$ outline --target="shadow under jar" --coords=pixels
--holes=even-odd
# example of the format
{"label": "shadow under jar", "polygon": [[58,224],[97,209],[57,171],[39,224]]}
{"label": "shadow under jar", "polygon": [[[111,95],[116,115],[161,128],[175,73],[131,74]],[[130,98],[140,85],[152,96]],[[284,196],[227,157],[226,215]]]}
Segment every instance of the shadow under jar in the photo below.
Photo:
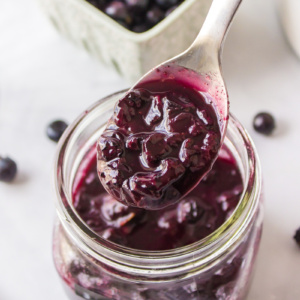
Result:
{"label": "shadow under jar", "polygon": [[75,300],[87,299],[150,300],[156,299],[181,300],[240,300],[245,298],[250,284],[252,271],[260,240],[263,220],[260,167],[257,155],[251,140],[239,122],[231,115],[225,141],[225,145],[235,159],[243,180],[244,188],[237,206],[228,219],[214,232],[197,242],[178,248],[160,251],[151,251],[132,249],[116,244],[97,235],[80,217],[73,205],[72,192],[76,175],[79,167],[84,158],[94,146],[96,141],[113,111],[114,105],[124,92],[123,91],[102,99],[87,110],[67,129],[60,141],[55,168],[55,179],[57,195],[56,203],[58,218],[55,226],[53,240],[53,252],[55,265],[70,299]]}

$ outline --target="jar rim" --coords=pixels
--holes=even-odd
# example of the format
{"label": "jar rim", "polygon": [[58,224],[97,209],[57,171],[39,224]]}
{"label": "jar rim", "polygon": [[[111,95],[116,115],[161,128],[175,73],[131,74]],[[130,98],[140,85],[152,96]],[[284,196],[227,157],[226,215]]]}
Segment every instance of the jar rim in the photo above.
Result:
{"label": "jar rim", "polygon": [[245,183],[244,191],[240,201],[236,208],[229,218],[218,228],[208,236],[194,243],[181,247],[173,249],[158,251],[137,250],[116,244],[97,235],[79,216],[72,204],[72,198],[67,191],[65,180],[64,167],[66,161],[67,149],[78,126],[85,123],[88,116],[94,112],[97,108],[113,98],[121,95],[127,91],[123,90],[110,95],[98,101],[92,105],[80,115],[67,129],[59,141],[54,170],[55,189],[57,194],[56,201],[56,206],[59,218],[64,228],[68,233],[85,252],[103,263],[117,268],[121,267],[124,272],[131,273],[148,274],[150,269],[153,274],[157,271],[162,275],[162,268],[169,272],[172,268],[173,274],[194,268],[199,268],[203,267],[217,257],[219,257],[234,245],[245,233],[247,226],[253,218],[259,201],[259,196],[261,192],[261,173],[260,164],[255,147],[248,133],[234,116],[230,114],[229,126],[234,126],[237,130],[243,141],[247,153],[248,177]]}

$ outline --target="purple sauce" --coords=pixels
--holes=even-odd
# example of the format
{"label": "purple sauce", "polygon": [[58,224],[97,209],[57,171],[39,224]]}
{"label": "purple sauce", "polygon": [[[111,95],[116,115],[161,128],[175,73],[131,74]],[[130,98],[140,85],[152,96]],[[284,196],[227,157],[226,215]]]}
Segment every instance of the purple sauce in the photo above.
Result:
{"label": "purple sauce", "polygon": [[104,188],[116,199],[125,205],[154,210],[164,208],[177,202],[196,186],[203,177],[211,168],[217,156],[221,142],[220,128],[215,110],[206,95],[199,92],[176,79],[168,79],[161,81],[154,81],[143,83],[128,93],[117,103],[113,116],[108,123],[98,142],[98,163],[99,177]]}
{"label": "purple sauce", "polygon": [[76,175],[73,187],[73,193],[74,205],[77,211],[86,224],[100,236],[121,245],[136,249],[147,250],[164,250],[176,248],[191,244],[207,236],[221,226],[232,213],[239,201],[243,190],[243,182],[235,159],[226,147],[222,147],[218,157],[212,169],[194,189],[178,203],[159,210],[147,210],[126,206],[115,200],[101,185],[97,176],[96,163],[96,148],[92,149],[83,160]]}

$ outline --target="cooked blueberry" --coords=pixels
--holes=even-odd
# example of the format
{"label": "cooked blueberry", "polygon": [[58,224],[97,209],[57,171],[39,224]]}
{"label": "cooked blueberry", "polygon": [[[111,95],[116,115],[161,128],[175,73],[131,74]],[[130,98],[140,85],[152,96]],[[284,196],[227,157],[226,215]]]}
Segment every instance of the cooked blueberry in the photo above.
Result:
{"label": "cooked blueberry", "polygon": [[172,148],[168,145],[165,139],[166,137],[167,136],[161,133],[155,133],[153,134],[152,134],[147,138],[143,141],[143,150],[142,154],[144,159],[147,163],[148,165],[152,167],[156,166],[156,163],[160,161],[165,157],[172,152]]}
{"label": "cooked blueberry", "polygon": [[204,208],[203,208],[199,205],[198,204],[196,198],[192,197],[186,197],[188,198],[182,200],[178,205],[177,210],[177,218],[179,223],[187,222],[188,223],[193,224],[197,222],[202,217],[205,212]]}
{"label": "cooked blueberry", "polygon": [[70,264],[68,270],[72,276],[76,277],[77,276],[81,273],[85,273],[83,272],[87,270],[86,269],[79,260],[72,260]]}
{"label": "cooked blueberry", "polygon": [[173,147],[177,147],[182,143],[184,139],[184,135],[183,135],[179,133],[171,133],[166,137],[166,141],[169,146]]}
{"label": "cooked blueberry", "polygon": [[105,160],[105,161],[109,161],[113,159],[121,156],[123,151],[121,144],[116,138],[105,136],[107,137],[103,137],[99,140],[98,147],[99,149],[98,152],[100,156],[101,154],[101,158]]}
{"label": "cooked blueberry", "polygon": [[174,6],[179,3],[179,0],[155,0],[155,1],[158,5],[164,9],[168,9],[172,7],[173,6]]}
{"label": "cooked blueberry", "polygon": [[74,206],[79,214],[88,214],[90,210],[92,199],[91,195],[85,192],[86,191],[81,191],[80,195],[75,195],[74,198]]}
{"label": "cooked blueberry", "polygon": [[[118,158],[103,164],[103,167],[100,167],[101,171],[100,172],[99,177],[102,183],[109,191],[112,196],[117,199],[123,198],[122,195],[122,186],[124,182],[130,175],[132,173],[132,169],[126,164],[126,160],[123,158]],[[101,164],[101,159],[100,162]]]}
{"label": "cooked blueberry", "polygon": [[147,22],[153,26],[160,22],[164,17],[164,13],[159,7],[155,6],[154,6],[149,10],[147,11],[146,18]]}
{"label": "cooked blueberry", "polygon": [[159,123],[162,119],[163,103],[162,98],[158,96],[152,98],[151,105],[147,113],[144,118],[144,119],[147,124],[147,125],[152,126],[155,124]]}
{"label": "cooked blueberry", "polygon": [[184,167],[178,160],[169,158],[162,161],[162,165],[159,171],[153,172],[140,172],[136,173],[128,179],[124,181],[122,188],[124,193],[124,202],[129,205],[147,209],[159,209],[178,201],[181,195],[177,189],[170,185],[170,183],[177,181],[182,177],[185,171]]}
{"label": "cooked blueberry", "polygon": [[[106,224],[112,227],[117,228],[121,228],[126,226],[128,230],[128,225],[132,225],[130,229],[134,226],[138,224],[138,222],[144,214],[145,211],[140,209],[134,208],[124,205],[117,201],[109,195],[107,195],[102,198],[101,211],[101,215]],[[134,222],[134,224],[131,223]]]}
{"label": "cooked blueberry", "polygon": [[239,257],[235,257],[232,261],[227,263],[226,265],[222,267],[222,269],[218,271],[218,274],[213,275],[210,284],[211,285],[213,289],[217,288],[230,282],[235,280],[238,276],[240,270],[243,263],[243,258]]}
{"label": "cooked blueberry", "polygon": [[189,113],[181,112],[173,118],[169,120],[168,124],[170,132],[184,132],[191,131],[190,128],[196,125],[195,122],[195,120],[193,114]]}
{"label": "cooked blueberry", "polygon": [[99,272],[97,268],[90,263],[86,261],[74,258],[70,263],[68,267],[68,271],[75,281],[81,282],[83,281],[87,281],[87,277],[89,279],[90,283],[93,283],[93,278],[99,276]]}
{"label": "cooked blueberry", "polygon": [[269,113],[265,112],[263,112],[256,115],[253,121],[253,125],[254,129],[258,132],[266,135],[270,135],[273,131],[275,128],[275,120],[273,116]]}
{"label": "cooked blueberry", "polygon": [[137,135],[133,135],[128,138],[127,137],[126,143],[126,147],[131,150],[138,151],[136,150],[140,150],[140,146],[141,142],[144,137],[142,136]]}
{"label": "cooked blueberry", "polygon": [[114,115],[115,122],[117,126],[122,127],[125,131],[129,131],[134,133],[138,131],[137,127],[139,127],[140,120],[143,116],[143,112],[146,104],[151,102],[151,98],[148,94],[148,92],[144,90],[137,89],[132,91],[131,91],[120,101],[118,103],[115,108]]}
{"label": "cooked blueberry", "polygon": [[50,123],[47,128],[46,131],[48,138],[56,142],[58,142],[60,138],[64,132],[68,125],[67,123],[61,120],[57,120],[55,121]]}
{"label": "cooked blueberry", "polygon": [[109,195],[105,195],[107,196],[103,197],[103,201],[101,207],[101,211],[103,219],[108,223],[114,227],[118,227],[118,228],[122,226],[131,220],[135,215],[133,212],[131,212],[129,207],[124,205],[117,201]]}
{"label": "cooked blueberry", "polygon": [[140,108],[146,103],[150,103],[152,99],[151,95],[150,94],[147,90],[143,89],[134,89],[136,90],[131,90],[131,92],[127,95],[127,99],[125,100],[128,104],[128,105],[133,107]]}
{"label": "cooked blueberry", "polygon": [[118,1],[113,1],[107,5],[104,12],[112,18],[116,20],[125,22],[126,24],[130,24],[132,21],[132,19],[128,11],[127,7],[124,2]]}
{"label": "cooked blueberry", "polygon": [[0,181],[6,182],[10,182],[15,178],[17,171],[17,166],[15,162],[11,159],[8,157],[4,158],[0,157]]}
{"label": "cooked blueberry", "polygon": [[296,242],[299,246],[300,248],[300,227],[296,232],[294,236],[294,238]]}

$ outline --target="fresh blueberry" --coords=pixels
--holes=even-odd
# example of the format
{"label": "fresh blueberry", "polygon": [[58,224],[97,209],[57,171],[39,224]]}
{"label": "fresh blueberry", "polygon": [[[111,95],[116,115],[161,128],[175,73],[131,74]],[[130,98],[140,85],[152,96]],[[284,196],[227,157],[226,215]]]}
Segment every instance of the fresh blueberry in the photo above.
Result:
{"label": "fresh blueberry", "polygon": [[146,16],[145,13],[147,12],[139,12],[141,13],[132,12],[131,15],[133,19],[133,24],[132,28],[133,27],[137,25],[147,25],[145,21]]}
{"label": "fresh blueberry", "polygon": [[159,7],[155,6],[148,10],[148,11],[146,15],[146,19],[149,24],[153,26],[160,22],[164,17],[164,12]]}
{"label": "fresh blueberry", "polygon": [[266,112],[263,112],[256,115],[253,121],[253,125],[254,129],[258,132],[266,135],[270,135],[273,131],[275,128],[275,122],[274,117],[270,114]]}
{"label": "fresh blueberry", "polygon": [[126,4],[120,1],[112,1],[112,2],[108,4],[105,8],[104,12],[109,16],[115,20],[124,22],[127,24],[133,23],[132,22],[132,18],[130,15],[127,7]]}
{"label": "fresh blueberry", "polygon": [[166,9],[168,9],[175,5],[179,3],[179,0],[157,0],[155,1],[161,8]]}
{"label": "fresh blueberry", "polygon": [[173,6],[166,11],[165,16],[166,17],[172,13],[178,6],[179,5],[175,5]]}
{"label": "fresh blueberry", "polygon": [[88,2],[94,6],[99,9],[103,9],[105,4],[105,0],[88,0]]}
{"label": "fresh blueberry", "polygon": [[178,5],[185,0],[87,0],[89,3],[102,11],[116,21],[121,25],[130,30],[137,33],[145,32],[149,29],[154,26],[171,13]]}
{"label": "fresh blueberry", "polygon": [[150,0],[125,0],[125,4],[126,3],[128,8],[133,11],[137,13],[139,12],[143,12],[147,10],[148,6],[149,6]]}
{"label": "fresh blueberry", "polygon": [[296,232],[294,236],[294,238],[299,247],[300,247],[300,227]]}
{"label": "fresh blueberry", "polygon": [[15,162],[11,159],[7,157],[5,158],[1,158],[0,156],[0,181],[6,182],[10,182],[15,178],[17,171],[17,166]]}
{"label": "fresh blueberry", "polygon": [[47,128],[46,131],[48,138],[56,142],[58,142],[63,133],[67,127],[68,125],[67,123],[61,120],[57,120],[55,121],[50,123]]}

